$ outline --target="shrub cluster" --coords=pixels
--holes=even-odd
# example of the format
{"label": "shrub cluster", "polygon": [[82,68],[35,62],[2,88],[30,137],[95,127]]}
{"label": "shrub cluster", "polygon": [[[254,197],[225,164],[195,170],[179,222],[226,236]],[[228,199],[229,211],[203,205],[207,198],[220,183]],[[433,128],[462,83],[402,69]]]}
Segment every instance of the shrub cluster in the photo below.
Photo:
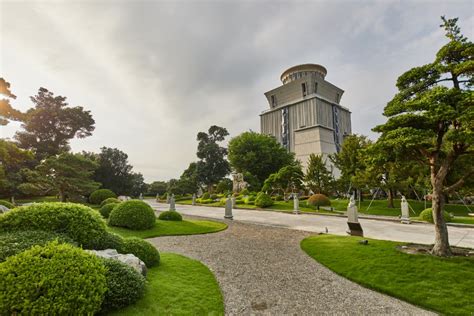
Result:
{"label": "shrub cluster", "polygon": [[[426,221],[432,223],[434,223],[434,220],[432,208],[427,208],[421,212],[419,216],[421,220]],[[452,217],[448,212],[444,211],[443,210],[443,215],[445,222],[450,222],[452,219]]]}
{"label": "shrub cluster", "polygon": [[146,203],[142,201],[138,200],[130,200],[121,203],[114,207],[109,216],[109,225],[130,228],[130,229],[141,230],[152,228],[155,224],[156,219],[154,210]]}
{"label": "shrub cluster", "polygon": [[104,200],[100,203],[100,207],[101,207],[107,204],[114,203],[118,203],[122,202],[118,199],[113,197],[112,198],[108,198]]}
{"label": "shrub cluster", "polygon": [[256,197],[254,195],[250,195],[248,196],[242,200],[246,203],[244,204],[253,204],[253,202],[255,202]]}
{"label": "shrub cluster", "polygon": [[9,209],[13,209],[15,206],[11,203],[8,201],[4,200],[0,200],[0,205],[2,205],[8,208]]}
{"label": "shrub cluster", "polygon": [[165,211],[160,214],[158,218],[161,220],[172,221],[182,221],[182,215],[176,211]]}
{"label": "shrub cluster", "polygon": [[56,240],[44,246],[35,246],[30,249],[9,258],[0,265],[0,278],[2,282],[2,292],[0,296],[0,314],[11,314],[44,315],[53,314],[64,315],[93,314],[99,311],[107,288],[105,273],[105,267],[100,259],[87,253],[81,249],[67,244],[59,244]]}
{"label": "shrub cluster", "polygon": [[95,191],[90,194],[89,199],[90,203],[94,204],[99,205],[105,200],[109,198],[116,198],[117,196],[114,192],[108,189],[100,189]]}
{"label": "shrub cluster", "polygon": [[206,192],[201,196],[202,201],[203,200],[206,200],[211,198],[210,193]]}
{"label": "shrub cluster", "polygon": [[310,206],[316,207],[319,209],[320,206],[330,206],[331,204],[330,200],[329,199],[326,195],[322,194],[313,194],[315,195],[311,195],[307,200],[307,205]]}
{"label": "shrub cluster", "polygon": [[143,261],[148,268],[159,264],[160,260],[160,256],[158,250],[152,245],[148,242],[139,238],[133,237],[124,239],[121,247],[118,252],[125,254],[129,253],[133,254]]}
{"label": "shrub cluster", "polygon": [[108,218],[109,217],[111,212],[119,203],[108,203],[104,205],[99,209],[99,211],[104,218]]}
{"label": "shrub cluster", "polygon": [[274,202],[273,201],[269,195],[263,192],[259,192],[255,200],[255,205],[262,208],[271,206]]}
{"label": "shrub cluster", "polygon": [[215,201],[211,199],[207,199],[199,198],[195,200],[197,201],[195,202],[202,204],[209,204],[214,202]]}

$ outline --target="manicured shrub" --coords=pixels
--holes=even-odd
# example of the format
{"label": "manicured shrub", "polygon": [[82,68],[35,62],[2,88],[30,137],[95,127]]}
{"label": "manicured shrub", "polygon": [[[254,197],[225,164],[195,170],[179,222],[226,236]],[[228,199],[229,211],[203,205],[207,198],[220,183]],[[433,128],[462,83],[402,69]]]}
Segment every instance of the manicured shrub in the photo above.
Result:
{"label": "manicured shrub", "polygon": [[28,249],[36,245],[44,245],[54,240],[57,240],[61,243],[65,243],[76,244],[73,240],[65,235],[52,232],[36,230],[27,230],[25,231],[4,232],[0,233],[0,262],[5,261],[7,257],[15,255]]}
{"label": "manicured shrub", "polygon": [[310,196],[307,201],[307,205],[310,206],[316,207],[319,209],[320,206],[330,206],[331,204],[330,200],[329,199],[326,195],[322,194],[314,194]]}
{"label": "manicured shrub", "polygon": [[246,203],[244,204],[252,204],[249,202],[255,202],[256,197],[254,195],[250,195],[248,196],[242,200]]}
{"label": "manicured shrub", "polygon": [[13,209],[15,206],[11,203],[8,201],[4,200],[0,200],[0,205],[2,205],[8,208],[9,209]]}
{"label": "manicured shrub", "polygon": [[149,268],[153,266],[158,265],[160,261],[160,256],[158,251],[153,245],[146,241],[139,238],[133,237],[131,238],[127,238],[123,240],[123,243],[120,249],[118,249],[119,252],[125,254],[129,253],[133,254],[143,261],[146,265]]}
{"label": "manicured shrub", "polygon": [[209,204],[214,202],[214,200],[210,199],[204,199],[200,198],[196,200],[198,203],[203,204]]}
{"label": "manicured shrub", "polygon": [[101,259],[107,270],[106,275],[107,290],[105,293],[104,299],[102,303],[102,312],[105,312],[118,309],[123,308],[133,303],[143,296],[146,282],[144,277],[130,266],[116,260],[110,259]]}
{"label": "manicured shrub", "polygon": [[273,205],[274,202],[273,201],[269,195],[263,192],[259,192],[255,200],[255,205],[259,207],[267,207]]}
{"label": "manicured shrub", "polygon": [[76,242],[81,246],[88,249],[101,249],[102,239],[106,236],[107,232],[105,223],[99,213],[88,207],[81,204],[52,202],[53,203],[39,203],[16,208],[1,216],[0,217],[0,230],[10,231],[19,230],[43,230],[65,234]]}
{"label": "manicured shrub", "polygon": [[245,196],[250,194],[248,189],[245,189],[241,191],[240,194],[241,196]]}
{"label": "manicured shrub", "polygon": [[116,198],[117,196],[114,192],[108,189],[100,189],[95,191],[90,194],[89,199],[90,203],[94,204],[99,205],[105,200],[109,198]]}
{"label": "manicured shrub", "polygon": [[141,230],[152,228],[155,224],[156,219],[154,210],[146,203],[142,201],[138,200],[130,200],[121,203],[114,207],[109,216],[109,225],[130,228],[130,229]]}
{"label": "manicured shrub", "polygon": [[215,200],[219,197],[218,196],[217,194],[211,194],[210,197],[210,199]]}
{"label": "manicured shrub", "polygon": [[110,249],[115,249],[117,250],[121,248],[124,240],[122,237],[116,234],[112,233],[107,233],[101,238],[100,242],[96,248],[93,248],[97,250]]}
{"label": "manicured shrub", "polygon": [[160,214],[158,218],[161,220],[172,221],[182,221],[182,215],[176,211],[165,211]]}
{"label": "manicured shrub", "polygon": [[111,212],[119,203],[108,203],[104,205],[99,209],[99,211],[104,218],[108,218],[109,217]]}
{"label": "manicured shrub", "polygon": [[207,192],[205,192],[201,197],[202,200],[210,199],[210,194]]}
{"label": "manicured shrub", "polygon": [[[432,223],[434,223],[432,208],[427,208],[421,212],[419,216],[421,220],[426,221]],[[443,210],[443,215],[445,222],[450,222],[452,218],[452,217],[448,212],[444,211]]]}
{"label": "manicured shrub", "polygon": [[119,199],[115,198],[111,197],[113,198],[108,198],[102,201],[100,204],[101,207],[107,204],[114,203],[120,203],[121,201]]}
{"label": "manicured shrub", "polygon": [[44,246],[35,246],[30,249],[9,258],[4,262],[0,264],[0,279],[2,283],[0,299],[0,315],[15,315],[19,314],[32,315],[78,315],[93,314],[100,310],[104,295],[107,289],[105,273],[106,269],[101,260],[79,248],[66,244],[59,244],[56,240]]}
{"label": "manicured shrub", "polygon": [[[235,204],[238,205],[245,204],[243,199],[236,199]],[[254,202],[249,202],[249,204],[252,203]]]}

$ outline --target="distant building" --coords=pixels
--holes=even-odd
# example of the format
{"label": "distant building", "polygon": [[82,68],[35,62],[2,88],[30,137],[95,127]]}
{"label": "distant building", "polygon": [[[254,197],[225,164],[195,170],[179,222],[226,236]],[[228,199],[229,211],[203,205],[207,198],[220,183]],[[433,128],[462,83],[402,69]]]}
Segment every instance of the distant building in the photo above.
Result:
{"label": "distant building", "polygon": [[296,158],[300,160],[306,169],[308,158],[311,153],[327,155],[338,152],[345,136],[351,134],[351,113],[349,109],[340,105],[340,101],[344,91],[324,79],[328,71],[323,66],[316,64],[302,64],[290,68],[283,72],[280,78],[283,85],[265,93],[270,108],[260,114],[261,120],[261,133],[272,135],[285,147],[290,151],[295,153]]}

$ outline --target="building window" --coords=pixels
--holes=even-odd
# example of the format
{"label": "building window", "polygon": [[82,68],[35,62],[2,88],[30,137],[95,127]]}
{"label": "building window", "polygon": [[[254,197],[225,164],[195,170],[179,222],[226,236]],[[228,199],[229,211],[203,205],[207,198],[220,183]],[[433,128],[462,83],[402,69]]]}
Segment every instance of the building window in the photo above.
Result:
{"label": "building window", "polygon": [[271,95],[271,106],[274,107],[277,105],[276,98],[274,95]]}
{"label": "building window", "polygon": [[314,87],[314,93],[317,93],[318,91],[318,82],[315,82]]}
{"label": "building window", "polygon": [[307,83],[303,83],[301,84],[303,97],[305,97],[307,95],[306,84]]}

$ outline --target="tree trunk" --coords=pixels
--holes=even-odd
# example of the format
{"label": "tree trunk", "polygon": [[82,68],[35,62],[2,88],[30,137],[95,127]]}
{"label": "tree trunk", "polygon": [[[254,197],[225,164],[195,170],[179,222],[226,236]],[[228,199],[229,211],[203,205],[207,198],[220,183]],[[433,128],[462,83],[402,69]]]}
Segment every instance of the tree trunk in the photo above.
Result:
{"label": "tree trunk", "polygon": [[435,228],[435,241],[434,246],[432,250],[432,254],[439,256],[451,256],[452,254],[449,244],[448,233],[447,226],[443,214],[444,203],[443,184],[441,180],[436,177],[436,175],[432,175],[432,184],[433,188],[432,199],[432,210]]}
{"label": "tree trunk", "polygon": [[208,184],[208,193],[212,194],[210,193],[212,193],[213,185],[214,184]]}
{"label": "tree trunk", "polygon": [[388,189],[388,208],[394,208],[394,194],[392,189]]}

